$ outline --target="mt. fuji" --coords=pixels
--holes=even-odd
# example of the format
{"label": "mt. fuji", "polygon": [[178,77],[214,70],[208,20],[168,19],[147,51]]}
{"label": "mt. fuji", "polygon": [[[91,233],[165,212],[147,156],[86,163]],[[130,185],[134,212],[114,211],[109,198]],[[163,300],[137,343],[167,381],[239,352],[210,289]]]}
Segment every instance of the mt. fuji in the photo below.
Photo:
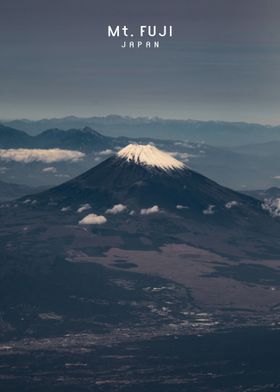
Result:
{"label": "mt. fuji", "polygon": [[130,144],[98,165],[81,175],[63,184],[36,195],[23,198],[17,202],[17,214],[21,211],[24,216],[40,212],[46,214],[61,225],[97,224],[108,234],[122,230],[122,240],[128,247],[129,239],[127,233],[132,231],[140,237],[144,233],[149,236],[150,247],[166,243],[171,240],[190,244],[215,251],[222,251],[234,255],[250,252],[256,253],[263,252],[267,249],[278,249],[278,241],[277,234],[279,227],[278,219],[272,218],[267,210],[263,209],[261,201],[226,188],[192,170],[169,154],[151,145],[134,145]]}
{"label": "mt. fuji", "polygon": [[113,156],[76,178],[36,196],[37,203],[43,206],[50,201],[62,207],[66,204],[76,209],[81,204],[90,203],[95,211],[102,212],[116,204],[122,203],[132,210],[150,207],[157,204],[161,208],[191,217],[197,216],[201,220],[209,220],[209,214],[213,220],[226,224],[225,218],[229,221],[244,218],[245,220],[259,217],[266,218],[267,214],[262,210],[260,201],[221,186],[207,178],[193,171],[169,154],[158,149],[151,145],[128,145]]}

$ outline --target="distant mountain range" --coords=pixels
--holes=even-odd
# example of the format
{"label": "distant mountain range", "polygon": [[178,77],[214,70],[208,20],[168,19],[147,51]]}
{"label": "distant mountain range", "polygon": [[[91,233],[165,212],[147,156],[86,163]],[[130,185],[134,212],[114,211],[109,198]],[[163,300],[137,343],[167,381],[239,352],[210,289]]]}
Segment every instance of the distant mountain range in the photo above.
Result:
{"label": "distant mountain range", "polygon": [[252,197],[256,198],[260,200],[269,199],[276,199],[280,198],[280,188],[278,187],[271,187],[271,188],[260,190],[256,190],[244,192],[247,194]]}
{"label": "distant mountain range", "polygon": [[36,121],[24,120],[17,120],[6,122],[6,125],[17,129],[25,131],[32,135],[36,135],[47,129],[59,128],[63,130],[90,127],[114,137],[118,136],[137,137],[148,137],[168,139],[186,139],[193,142],[199,142],[203,141],[208,144],[219,146],[235,146],[243,144],[260,143],[277,140],[280,141],[280,126],[272,126],[239,122],[209,121],[187,120],[179,120],[156,118],[144,118],[146,117],[133,118],[126,116],[110,115],[103,117],[94,116],[94,117],[83,118],[72,116],[62,118],[44,119]]}
{"label": "distant mountain range", "polygon": [[27,162],[0,159],[0,171],[1,179],[6,182],[25,184],[30,186],[55,185],[80,174],[131,142],[146,143],[152,143],[158,147],[173,154],[188,164],[191,168],[200,172],[224,185],[237,189],[245,190],[252,189],[260,189],[278,185],[280,172],[280,153],[279,142],[274,142],[242,146],[224,147],[213,146],[203,143],[145,137],[141,134],[138,138],[126,137],[116,137],[106,136],[89,127],[68,130],[54,129],[46,130],[36,136],[32,136],[23,131],[12,128],[5,125],[0,125],[0,149],[17,149],[21,148],[32,149],[49,149],[56,148],[79,151],[86,155],[82,159],[75,161],[60,161],[49,164],[40,160]]}

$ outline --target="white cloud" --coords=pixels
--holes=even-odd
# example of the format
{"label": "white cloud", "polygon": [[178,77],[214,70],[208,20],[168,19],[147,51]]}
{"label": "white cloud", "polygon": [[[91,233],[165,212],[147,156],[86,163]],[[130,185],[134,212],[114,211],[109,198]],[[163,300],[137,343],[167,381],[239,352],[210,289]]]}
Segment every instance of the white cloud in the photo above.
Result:
{"label": "white cloud", "polygon": [[211,215],[215,213],[214,209],[215,207],[215,205],[210,205],[206,208],[208,209],[203,210],[203,214],[207,215]]}
{"label": "white cloud", "polygon": [[99,155],[104,156],[110,155],[114,153],[114,151],[110,149],[106,149],[106,150],[101,151],[100,150]]}
{"label": "white cloud", "polygon": [[80,206],[77,210],[78,213],[81,213],[87,210],[91,209],[91,205],[87,203],[85,204]]}
{"label": "white cloud", "polygon": [[61,161],[73,161],[75,162],[83,158],[85,154],[81,152],[72,150],[65,150],[57,148],[51,149],[30,149],[21,148],[17,149],[0,149],[0,159],[7,161],[13,161],[26,163],[35,162],[42,162],[49,163]]}
{"label": "white cloud", "polygon": [[141,209],[140,214],[143,215],[147,215],[155,213],[158,213],[160,211],[158,206],[157,205],[153,205],[155,206],[145,209]]}
{"label": "white cloud", "polygon": [[275,198],[277,199],[265,199],[263,203],[262,204],[262,208],[270,213],[272,217],[279,217],[280,215],[280,198]]}
{"label": "white cloud", "polygon": [[90,214],[86,216],[81,220],[80,219],[79,224],[90,225],[100,225],[106,223],[107,221],[106,217],[102,216],[103,215]]}
{"label": "white cloud", "polygon": [[234,201],[227,202],[225,205],[226,208],[231,209],[233,207],[238,205],[239,203],[238,202],[233,200]]}
{"label": "white cloud", "polygon": [[118,205],[114,205],[111,209],[107,209],[105,213],[110,214],[118,214],[126,210],[127,208],[128,207],[122,204],[116,204]]}
{"label": "white cloud", "polygon": [[179,209],[189,209],[189,207],[187,206],[181,205],[180,204],[176,205],[176,208]]}
{"label": "white cloud", "polygon": [[47,167],[43,169],[42,172],[51,173],[57,173],[57,169],[54,167]]}
{"label": "white cloud", "polygon": [[280,179],[280,175],[276,175],[276,176],[271,177],[274,179]]}

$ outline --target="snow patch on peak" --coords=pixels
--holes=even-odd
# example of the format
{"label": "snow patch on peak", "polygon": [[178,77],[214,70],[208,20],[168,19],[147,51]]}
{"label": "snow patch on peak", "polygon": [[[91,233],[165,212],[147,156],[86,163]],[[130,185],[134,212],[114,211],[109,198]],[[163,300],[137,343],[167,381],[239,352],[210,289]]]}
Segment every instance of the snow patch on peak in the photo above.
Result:
{"label": "snow patch on peak", "polygon": [[177,169],[182,169],[186,168],[185,164],[176,159],[169,154],[165,152],[160,150],[153,145],[147,144],[149,145],[129,144],[118,152],[117,156],[126,160],[134,162],[139,164],[156,167],[165,170],[165,171]]}

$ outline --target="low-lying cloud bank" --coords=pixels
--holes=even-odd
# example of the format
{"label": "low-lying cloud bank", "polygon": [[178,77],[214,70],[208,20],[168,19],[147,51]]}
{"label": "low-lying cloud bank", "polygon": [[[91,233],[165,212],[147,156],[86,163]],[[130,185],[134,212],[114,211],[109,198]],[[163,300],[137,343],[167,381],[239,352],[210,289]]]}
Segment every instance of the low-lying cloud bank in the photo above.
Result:
{"label": "low-lying cloud bank", "polygon": [[81,152],[73,150],[66,150],[57,148],[51,149],[30,149],[21,148],[17,149],[0,149],[0,159],[7,161],[13,161],[25,163],[38,162],[50,163],[62,161],[71,161],[75,162],[80,160],[84,158],[85,154]]}
{"label": "low-lying cloud bank", "polygon": [[80,225],[100,225],[106,223],[107,221],[106,217],[105,217],[101,215],[97,215],[92,213],[86,216],[81,220],[79,222]]}

